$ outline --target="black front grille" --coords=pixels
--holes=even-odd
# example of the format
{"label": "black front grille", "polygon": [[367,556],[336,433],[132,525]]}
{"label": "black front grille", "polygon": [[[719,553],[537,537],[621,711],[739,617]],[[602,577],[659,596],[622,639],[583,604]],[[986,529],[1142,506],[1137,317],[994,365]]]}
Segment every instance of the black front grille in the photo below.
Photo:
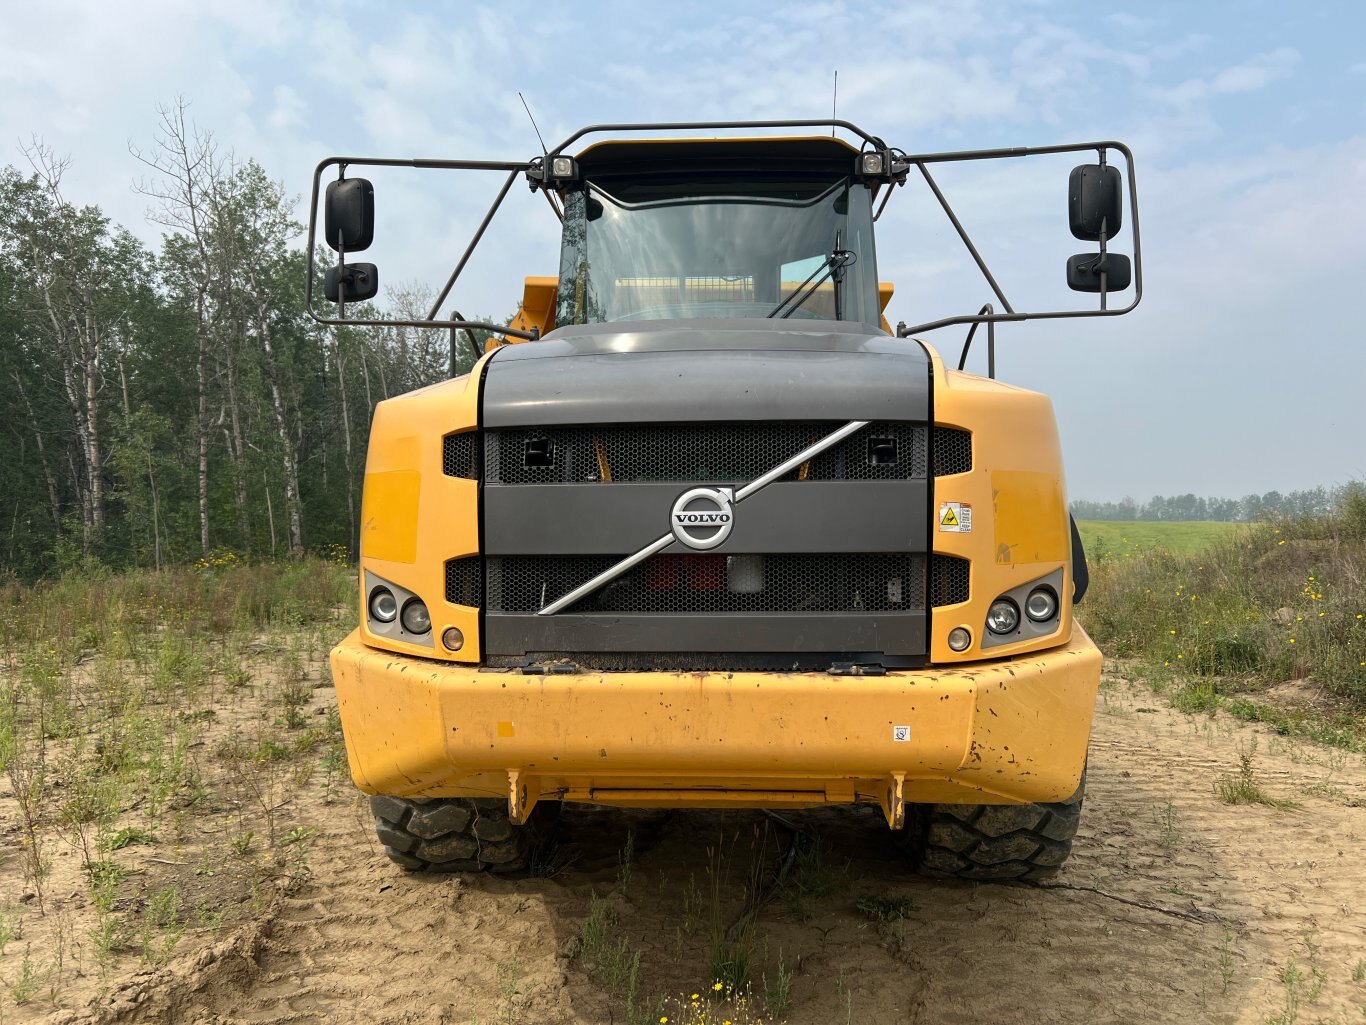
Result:
{"label": "black front grille", "polygon": [[970,560],[948,555],[933,555],[931,565],[930,598],[932,606],[937,607],[958,604],[968,600],[970,593]]}
{"label": "black front grille", "polygon": [[448,561],[445,566],[446,588],[446,600],[451,603],[473,607],[481,607],[483,598],[483,560],[476,556],[472,556]]}
{"label": "black front grille", "polygon": [[445,475],[468,479],[478,479],[477,450],[477,432],[470,431],[462,433],[449,435],[443,439],[443,471]]}
{"label": "black front grille", "polygon": [[959,428],[935,427],[933,434],[933,472],[936,477],[967,472],[972,469],[972,445],[970,432]]}
{"label": "black front grille", "polygon": [[[653,557],[573,605],[565,612],[630,614],[751,612],[804,613],[916,611],[925,608],[925,577],[923,556],[907,553],[736,556],[712,555],[662,555]],[[496,613],[533,613],[619,562],[624,556],[508,556],[487,558],[487,610]]]}
{"label": "black front grille", "polygon": [[[801,423],[781,422],[533,428],[511,429],[485,434],[486,480],[493,484],[521,484],[658,481],[687,483],[744,482],[756,478],[841,427],[841,423]],[[872,424],[789,473],[783,480],[906,480],[926,477],[928,469],[928,432],[923,424],[893,422]]]}

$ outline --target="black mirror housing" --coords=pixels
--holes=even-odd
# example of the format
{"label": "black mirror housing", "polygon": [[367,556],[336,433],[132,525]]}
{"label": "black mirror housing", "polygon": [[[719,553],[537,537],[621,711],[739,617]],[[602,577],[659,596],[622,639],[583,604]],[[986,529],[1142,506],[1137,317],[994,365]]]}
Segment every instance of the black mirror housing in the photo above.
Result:
{"label": "black mirror housing", "polygon": [[358,263],[358,264],[328,267],[324,281],[324,295],[330,302],[339,303],[342,298],[342,286],[345,286],[345,302],[361,302],[372,298],[378,293],[378,274],[376,265],[371,263]]}
{"label": "black mirror housing", "polygon": [[365,250],[372,244],[374,233],[374,192],[370,181],[358,177],[329,182],[325,196],[325,240],[334,251],[357,252]]}
{"label": "black mirror housing", "polygon": [[1101,269],[1105,270],[1104,289],[1106,293],[1123,291],[1130,286],[1132,275],[1131,261],[1127,255],[1112,253],[1084,253],[1069,257],[1066,266],[1067,284],[1073,291],[1096,293],[1102,292]]}
{"label": "black mirror housing", "polygon": [[1119,170],[1112,165],[1084,164],[1074,168],[1069,177],[1069,219],[1071,231],[1075,238],[1086,241],[1098,241],[1103,230],[1107,240],[1116,237],[1122,226],[1122,180]]}

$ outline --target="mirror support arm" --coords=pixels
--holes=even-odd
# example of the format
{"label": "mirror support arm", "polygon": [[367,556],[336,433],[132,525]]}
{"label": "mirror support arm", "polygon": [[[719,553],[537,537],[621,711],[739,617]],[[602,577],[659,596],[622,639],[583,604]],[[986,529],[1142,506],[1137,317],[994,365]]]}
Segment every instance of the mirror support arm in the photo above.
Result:
{"label": "mirror support arm", "polygon": [[437,297],[428,315],[428,320],[435,320],[440,308],[473,252],[481,240],[488,226],[520,172],[514,169],[508,175],[501,189],[483,219],[446,283]]}
{"label": "mirror support arm", "polygon": [[916,165],[985,278],[1007,314],[1014,314],[1014,310],[947,200],[930,173],[924,162],[916,161]]}

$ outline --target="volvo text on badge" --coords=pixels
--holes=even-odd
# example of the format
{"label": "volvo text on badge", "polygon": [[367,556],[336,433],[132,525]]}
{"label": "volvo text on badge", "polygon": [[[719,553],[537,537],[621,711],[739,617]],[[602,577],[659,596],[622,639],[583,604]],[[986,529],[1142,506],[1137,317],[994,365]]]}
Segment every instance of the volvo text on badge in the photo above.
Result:
{"label": "volvo text on badge", "polygon": [[670,525],[674,537],[685,546],[699,550],[713,549],[723,543],[731,532],[734,522],[733,490],[729,489],[696,488],[683,493],[673,504],[670,514]]}

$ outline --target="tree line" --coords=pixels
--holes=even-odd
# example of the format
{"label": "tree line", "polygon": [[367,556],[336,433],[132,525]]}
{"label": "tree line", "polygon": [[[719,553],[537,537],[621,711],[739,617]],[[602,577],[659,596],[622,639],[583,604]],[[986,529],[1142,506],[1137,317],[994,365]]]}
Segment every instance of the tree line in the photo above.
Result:
{"label": "tree line", "polygon": [[[191,125],[184,102],[162,109],[153,144],[133,153],[145,172],[134,185],[149,201],[149,216],[163,231],[158,248],[149,247],[96,208],[68,198],[61,182],[68,163],[37,141],[25,150],[30,167],[0,169],[0,408],[7,409],[0,462],[0,570],[27,579],[88,564],[156,567],[205,559],[223,549],[245,557],[293,557],[309,550],[354,550],[363,468],[371,414],[377,401],[448,377],[450,354],[446,333],[409,328],[331,329],[315,324],[304,312],[305,257],[296,202],[257,162],[220,151],[212,135]],[[416,286],[387,294],[393,319],[424,318],[433,296]],[[474,360],[473,339],[459,347],[460,371]]]}
{"label": "tree line", "polygon": [[1199,497],[1193,494],[1166,497],[1159,495],[1141,503],[1127,497],[1117,502],[1102,502],[1075,500],[1070,503],[1072,515],[1078,519],[1134,521],[1197,521],[1252,522],[1271,518],[1317,516],[1327,515],[1340,506],[1348,495],[1361,493],[1362,485],[1358,482],[1330,488],[1318,487],[1314,489],[1284,493],[1271,491],[1261,495],[1250,494],[1240,498]]}

